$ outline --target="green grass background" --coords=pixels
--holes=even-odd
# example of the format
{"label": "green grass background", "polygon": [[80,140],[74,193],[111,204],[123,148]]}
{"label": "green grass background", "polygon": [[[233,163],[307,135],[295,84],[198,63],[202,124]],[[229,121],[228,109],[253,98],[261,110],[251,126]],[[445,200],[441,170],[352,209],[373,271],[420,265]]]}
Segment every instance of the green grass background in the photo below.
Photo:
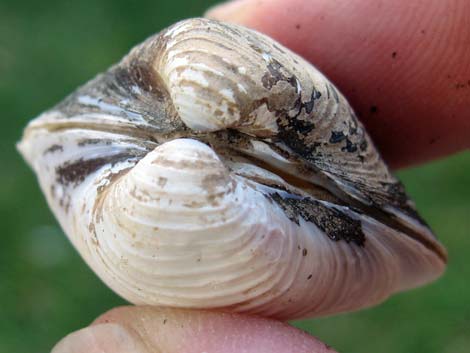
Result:
{"label": "green grass background", "polygon": [[[81,1],[22,1],[0,0],[0,217],[0,353],[48,352],[54,343],[67,333],[86,325],[102,312],[125,302],[105,287],[83,263],[66,239],[50,212],[33,175],[15,151],[14,145],[27,121],[62,98],[76,87],[121,58],[131,47],[146,37],[179,19],[199,15],[213,2],[184,0],[158,1],[85,0]],[[322,319],[294,323],[343,352],[404,352],[451,353],[470,352],[470,154],[466,153],[399,173],[423,215],[448,248],[450,256],[449,266],[445,276],[432,285],[395,296],[382,305],[365,311]]]}

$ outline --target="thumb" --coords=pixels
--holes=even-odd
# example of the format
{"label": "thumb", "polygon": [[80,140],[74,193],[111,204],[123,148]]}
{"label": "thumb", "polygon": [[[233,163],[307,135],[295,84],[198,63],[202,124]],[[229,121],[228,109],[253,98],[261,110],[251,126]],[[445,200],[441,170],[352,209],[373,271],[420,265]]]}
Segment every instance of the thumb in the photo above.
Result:
{"label": "thumb", "polygon": [[51,353],[155,353],[237,353],[241,352],[250,353],[334,353],[330,348],[307,334],[286,324],[276,321],[267,319],[234,314],[138,306],[130,306],[113,309],[101,316],[90,326],[69,335],[57,344]]}

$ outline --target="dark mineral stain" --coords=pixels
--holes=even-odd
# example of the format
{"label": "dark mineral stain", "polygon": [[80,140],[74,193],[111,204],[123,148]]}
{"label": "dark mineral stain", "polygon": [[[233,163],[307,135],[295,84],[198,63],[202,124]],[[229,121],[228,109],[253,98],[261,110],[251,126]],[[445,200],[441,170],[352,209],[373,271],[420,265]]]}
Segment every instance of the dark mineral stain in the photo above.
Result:
{"label": "dark mineral stain", "polygon": [[57,183],[58,182],[64,185],[76,185],[84,181],[86,177],[100,168],[106,165],[114,165],[117,163],[140,156],[142,156],[143,151],[130,151],[126,152],[120,153],[114,155],[89,159],[83,159],[83,158],[73,161],[67,162],[56,168]]}
{"label": "dark mineral stain", "polygon": [[319,99],[321,96],[321,92],[320,92],[315,89],[313,89],[310,100],[304,103],[303,105],[307,114],[309,114],[313,111],[315,100]]}
{"label": "dark mineral stain", "polygon": [[354,135],[358,133],[358,126],[357,119],[354,114],[355,113],[351,112],[351,118],[352,118],[349,122],[348,120],[349,131],[349,135]]}
{"label": "dark mineral stain", "polygon": [[366,139],[364,138],[360,143],[359,147],[361,151],[365,151],[367,149],[368,145],[368,143]]}
{"label": "dark mineral stain", "polygon": [[340,149],[344,152],[354,153],[358,150],[357,145],[357,144],[350,142],[352,141],[348,138],[346,138],[346,146],[345,146]]}
{"label": "dark mineral stain", "polygon": [[297,132],[301,134],[307,134],[311,132],[315,127],[316,126],[312,123],[308,121],[304,120],[296,120],[294,125]]}
{"label": "dark mineral stain", "polygon": [[332,131],[331,136],[329,140],[329,142],[333,144],[338,143],[346,139],[346,135],[341,131]]}
{"label": "dark mineral stain", "polygon": [[[281,109],[275,111],[277,118],[277,123],[279,130],[277,138],[295,151],[304,155],[313,156],[317,149],[322,144],[319,142],[306,142],[306,137],[315,129],[315,125],[310,117],[315,105],[315,101],[321,97],[321,93],[314,88],[308,101],[302,103],[302,97],[299,82],[296,76],[289,74],[289,71],[280,63],[272,58],[267,65],[267,71],[263,76],[261,80],[263,85],[266,89],[270,90],[277,84],[282,81],[290,85],[295,91],[297,98],[291,107],[285,110]],[[303,111],[307,117],[300,117]],[[293,110],[297,112],[294,115],[289,112]],[[336,98],[339,99],[335,91]]]}
{"label": "dark mineral stain", "polygon": [[410,203],[403,185],[400,181],[395,183],[391,183],[383,184],[385,188],[388,195],[392,195],[392,197],[387,198],[386,202],[382,203],[384,204],[388,203],[391,204],[402,211],[404,213],[413,218],[423,225],[429,227],[425,220],[421,217],[414,207]]}
{"label": "dark mineral stain", "polygon": [[53,153],[57,151],[63,152],[63,146],[56,144],[54,144],[45,150],[43,154]]}
{"label": "dark mineral stain", "polygon": [[287,123],[288,124],[278,121],[279,130],[278,134],[278,138],[286,144],[290,148],[301,156],[307,159],[314,158],[317,148],[321,146],[321,142],[306,143],[300,132],[306,133],[314,129],[315,125],[312,123],[302,120],[293,119],[289,119]]}
{"label": "dark mineral stain", "polygon": [[[400,226],[393,222],[389,222],[390,214],[383,210],[385,206],[392,206],[398,210],[409,216],[425,226],[428,226],[426,222],[422,219],[406,195],[405,188],[401,182],[381,182],[381,188],[373,189],[368,188],[365,184],[358,181],[353,182],[349,181],[347,183],[354,185],[354,187],[371,205],[370,207],[366,207],[369,214],[383,223],[388,224],[393,228],[397,228]],[[410,233],[406,230],[402,230],[406,234]]]}
{"label": "dark mineral stain", "polygon": [[284,72],[285,70],[281,63],[274,59],[272,59],[267,66],[268,71],[264,74],[261,80],[264,87],[269,90],[280,81],[284,81],[288,83],[297,90],[297,84],[298,80],[295,75],[287,76]]}
{"label": "dark mineral stain", "polygon": [[[277,193],[266,195],[273,200],[282,208],[289,219],[299,225],[299,217],[302,217],[305,221],[314,223],[320,229],[333,241],[338,241],[343,240],[348,243],[352,242],[359,246],[364,246],[365,240],[365,236],[362,230],[361,222],[350,217],[334,207],[328,207],[321,203],[310,198],[288,197],[284,197]],[[303,251],[303,257],[308,254]]]}
{"label": "dark mineral stain", "polygon": [[87,139],[82,139],[77,142],[77,144],[80,148],[81,147],[88,145],[95,145],[99,144],[110,145],[116,142],[115,140],[111,139],[94,138],[91,138]]}

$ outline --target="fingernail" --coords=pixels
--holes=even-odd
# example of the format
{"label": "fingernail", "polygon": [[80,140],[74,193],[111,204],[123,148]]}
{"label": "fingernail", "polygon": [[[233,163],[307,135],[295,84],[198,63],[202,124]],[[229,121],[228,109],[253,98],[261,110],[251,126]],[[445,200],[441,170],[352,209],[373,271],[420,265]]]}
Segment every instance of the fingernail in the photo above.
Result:
{"label": "fingernail", "polygon": [[139,353],[149,353],[139,336],[135,333],[131,333],[119,324],[100,324],[85,328],[70,334],[64,338],[53,348],[51,353],[122,353],[126,352]]}
{"label": "fingernail", "polygon": [[204,17],[219,20],[223,20],[233,22],[243,22],[243,20],[247,18],[250,12],[249,10],[251,1],[247,0],[232,0],[215,6],[210,8],[205,12]]}

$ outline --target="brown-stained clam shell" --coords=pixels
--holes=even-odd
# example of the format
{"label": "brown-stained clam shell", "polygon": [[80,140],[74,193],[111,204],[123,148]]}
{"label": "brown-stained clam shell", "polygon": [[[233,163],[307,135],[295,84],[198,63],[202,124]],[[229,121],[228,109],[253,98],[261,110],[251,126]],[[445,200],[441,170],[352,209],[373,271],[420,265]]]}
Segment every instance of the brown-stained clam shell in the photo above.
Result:
{"label": "brown-stained clam shell", "polygon": [[31,122],[25,130],[19,149],[36,173],[49,204],[65,232],[84,259],[103,281],[119,294],[133,303],[192,308],[216,308],[286,319],[332,314],[366,307],[380,302],[393,293],[432,281],[444,271],[447,253],[419,216],[400,183],[390,172],[346,100],[324,76],[306,61],[266,36],[245,28],[205,19],[191,19],[177,23],[134,48],[122,61],[75,91],[63,101]]}

